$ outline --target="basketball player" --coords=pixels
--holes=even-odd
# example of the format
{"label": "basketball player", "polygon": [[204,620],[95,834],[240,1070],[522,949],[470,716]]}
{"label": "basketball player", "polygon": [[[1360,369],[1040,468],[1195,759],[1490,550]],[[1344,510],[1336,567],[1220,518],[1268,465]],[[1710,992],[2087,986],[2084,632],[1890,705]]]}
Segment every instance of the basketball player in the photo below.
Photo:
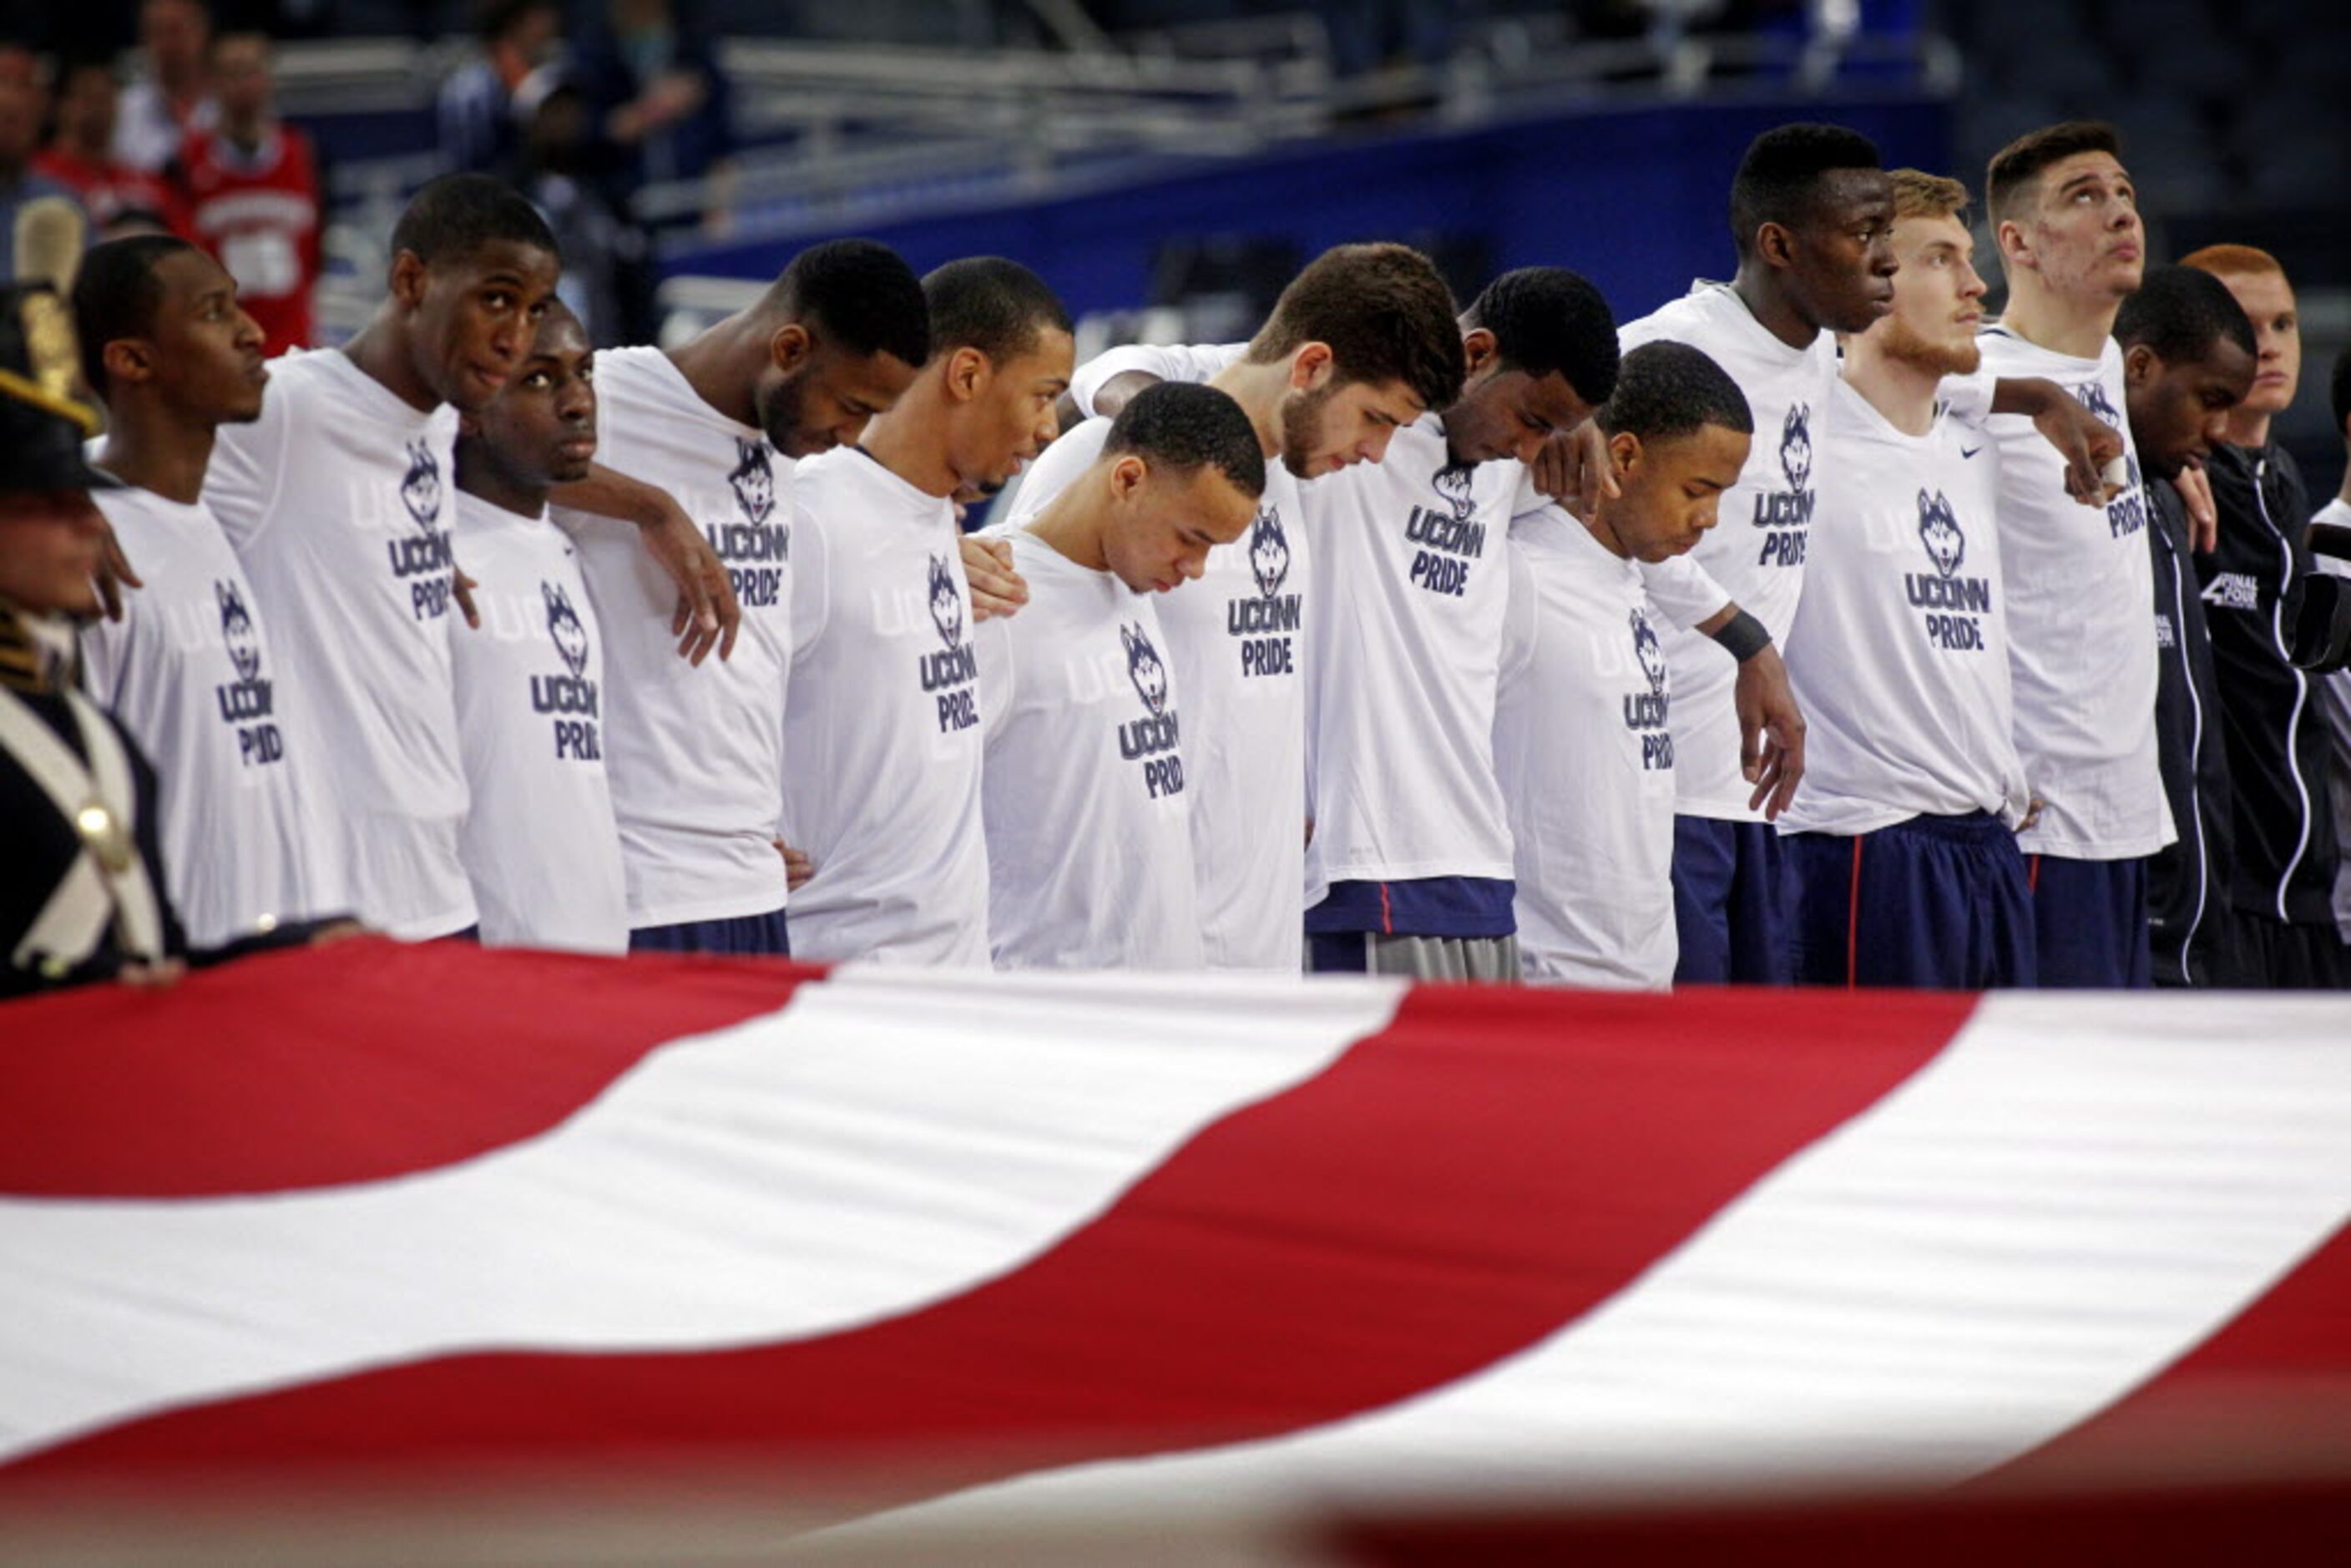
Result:
{"label": "basketball player", "polygon": [[1973,268],[1964,188],[1958,181],[1903,169],[1892,172],[1893,310],[1846,341],[1843,374],[1829,394],[1803,590],[1785,652],[1810,726],[1806,787],[1776,824],[1784,837],[1793,976],[1800,983],[1971,989],[2033,984],[2036,953],[2026,869],[2014,835],[2028,815],[2030,791],[2015,747],[1992,459],[1938,400],[1945,378],[1976,371],[1984,282]]}
{"label": "basketball player", "polygon": [[1525,977],[1531,982],[1647,989],[1669,988],[1676,961],[1672,884],[1676,752],[1668,669],[1639,566],[1687,552],[1716,522],[1718,504],[1746,465],[1752,427],[1743,395],[1726,373],[1695,348],[1657,341],[1626,354],[1609,401],[1593,416],[1605,436],[1614,491],[1583,521],[1557,506],[1517,519],[1509,541],[1511,578],[1494,724],[1494,752],[1514,847],[1516,918]]}
{"label": "basketball player", "polygon": [[[2337,436],[2344,440],[2346,462],[2344,478],[2336,495],[2314,515],[2308,535],[2319,570],[2339,580],[2351,577],[2351,349],[2337,355],[2329,380],[2330,409]],[[2351,845],[2351,673],[2335,673],[2323,678],[2321,695],[2329,737],[2329,780],[2337,846]],[[2331,900],[2337,929],[2346,944],[2351,944],[2351,854],[2346,854],[2338,869]],[[2319,550],[2322,540],[2330,548]]]}
{"label": "basketball player", "polygon": [[2230,870],[2236,864],[2234,798],[2205,601],[2199,594],[2183,508],[2169,481],[2204,462],[2225,434],[2227,414],[2250,391],[2256,370],[2253,329],[2225,287],[2211,275],[2185,267],[2147,268],[2139,287],[2123,304],[2113,327],[2123,358],[2126,411],[2136,455],[2150,479],[2144,488],[2153,524],[2149,543],[2159,660],[2156,723],[2161,778],[2179,839],[2148,864],[2152,977],[2165,985],[2227,987],[2243,983],[2247,973],[2229,891]]}
{"label": "basketball player", "polygon": [[1180,970],[1200,967],[1202,951],[1188,821],[1183,694],[1166,660],[1154,598],[1198,580],[1212,549],[1240,538],[1256,514],[1264,487],[1264,461],[1249,418],[1221,391],[1174,383],[1139,393],[1113,423],[1096,461],[1008,541],[1031,598],[1018,615],[986,622],[976,639],[985,741],[984,819],[988,857],[989,937],[997,967]]}
{"label": "basketball player", "polygon": [[[1167,656],[1186,702],[1186,785],[1206,960],[1210,967],[1298,972],[1301,960],[1303,906],[1300,856],[1306,817],[1306,623],[1322,612],[1307,591],[1314,540],[1301,516],[1299,483],[1384,456],[1395,432],[1459,396],[1462,342],[1450,294],[1428,260],[1403,245],[1351,245],[1326,251],[1293,279],[1247,350],[1209,379],[1248,413],[1268,463],[1264,500],[1245,538],[1211,551],[1200,587],[1157,606]],[[1024,477],[1014,522],[1025,522],[1098,458],[1112,422],[1094,416],[1064,434]]]}
{"label": "basketball player", "polygon": [[2331,905],[2340,852],[2327,789],[2327,738],[2308,665],[2327,656],[2299,633],[2314,566],[2304,538],[2310,506],[2302,476],[2290,454],[2272,437],[2272,421],[2290,406],[2299,382],[2301,340],[2295,293],[2276,258],[2252,246],[2206,246],[2182,262],[2219,277],[2253,326],[2258,362],[2252,391],[2229,414],[2225,434],[2205,464],[2219,517],[2216,549],[2194,558],[2221,697],[2220,714],[2235,798],[2235,857],[2226,887],[2236,915],[2247,984],[2288,988],[2336,987],[2350,979]]}
{"label": "basketball player", "polygon": [[317,779],[308,736],[287,697],[284,669],[259,598],[201,493],[219,429],[259,418],[268,381],[259,327],[238,303],[236,285],[216,261],[180,238],[150,235],[106,242],[87,255],[74,282],[74,306],[88,383],[106,402],[110,419],[95,463],[122,484],[93,494],[121,547],[141,565],[145,589],[128,597],[120,621],[95,621],[82,632],[86,690],[111,711],[157,764],[162,783],[160,827],[171,894],[194,946],[208,949],[277,933],[319,911],[300,793]]}
{"label": "basketball player", "polygon": [[479,624],[454,634],[453,657],[460,747],[472,801],[459,843],[479,908],[482,943],[616,954],[626,950],[628,931],[620,848],[604,768],[601,637],[570,540],[549,519],[548,497],[556,485],[586,479],[595,453],[594,353],[579,319],[558,301],[538,323],[529,352],[496,398],[464,420],[455,451],[455,538],[473,587]]}
{"label": "basketball player", "polygon": [[573,537],[604,638],[607,768],[623,852],[633,948],[777,954],[788,952],[786,871],[777,838],[783,779],[782,731],[790,648],[790,479],[794,462],[852,441],[910,385],[930,348],[920,284],[896,254],[871,241],[843,239],[799,255],[756,302],[673,350],[640,346],[598,356],[599,443],[603,463],[673,496],[716,558],[741,617],[742,643],[705,667],[671,657],[672,591],[597,481],[557,489],[557,519]]}
{"label": "basketball player", "polygon": [[863,959],[987,967],[989,872],[981,821],[980,686],[954,497],[998,490],[1054,435],[1053,408],[1073,369],[1071,321],[1052,290],[1030,270],[998,257],[950,262],[922,279],[930,332],[930,358],[906,392],[866,426],[862,442],[807,459],[793,477],[792,650],[784,729],[783,837],[813,862],[813,878],[793,894],[789,925],[798,956],[820,961]]}

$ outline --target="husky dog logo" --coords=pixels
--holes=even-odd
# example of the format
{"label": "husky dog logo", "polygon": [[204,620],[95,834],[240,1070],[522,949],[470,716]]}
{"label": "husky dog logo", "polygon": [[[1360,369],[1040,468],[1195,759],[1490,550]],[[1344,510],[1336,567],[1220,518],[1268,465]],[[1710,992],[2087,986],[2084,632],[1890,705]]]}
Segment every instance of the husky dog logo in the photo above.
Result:
{"label": "husky dog logo", "polygon": [[256,630],[236,585],[225,580],[215,580],[215,593],[221,615],[223,634],[228,653],[241,681],[249,683],[258,678],[261,658]]}
{"label": "husky dog logo", "polygon": [[1255,580],[1261,596],[1270,599],[1276,595],[1284,582],[1291,560],[1285,533],[1275,507],[1261,508],[1254,520],[1249,546],[1249,557]]}
{"label": "husky dog logo", "polygon": [[930,612],[946,647],[953,649],[961,643],[964,628],[964,609],[948,558],[935,554],[928,557],[927,592]]}
{"label": "husky dog logo", "polygon": [[739,462],[727,476],[746,518],[753,524],[763,523],[771,513],[774,502],[773,476],[767,447],[763,442],[737,438]]}
{"label": "husky dog logo", "polygon": [[1940,492],[1931,494],[1922,489],[1917,495],[1919,537],[1941,576],[1948,579],[1957,571],[1964,559],[1965,540],[1949,504]]}
{"label": "husky dog logo", "polygon": [[2075,395],[2087,410],[2112,428],[2119,429],[2122,425],[2122,418],[2108,398],[2102,382],[2095,380],[2082,384],[2074,389]]}
{"label": "husky dog logo", "polygon": [[1452,465],[1439,471],[1434,477],[1433,484],[1437,493],[1450,507],[1457,520],[1468,521],[1473,514],[1475,507],[1472,492],[1472,468],[1467,465]]}
{"label": "husky dog logo", "polygon": [[411,462],[401,486],[402,499],[418,528],[428,528],[438,518],[442,505],[442,489],[440,467],[428,442],[421,441],[405,444]]}
{"label": "husky dog logo", "polygon": [[547,611],[549,632],[558,651],[574,679],[582,677],[588,662],[589,647],[587,633],[562,586],[542,581],[542,593]]}
{"label": "husky dog logo", "polygon": [[1791,407],[1784,422],[1779,457],[1792,490],[1806,489],[1813,460],[1813,449],[1809,432],[1810,406],[1799,402]]}
{"label": "husky dog logo", "polygon": [[1653,695],[1663,696],[1667,682],[1667,667],[1659,639],[1646,615],[1638,608],[1629,612],[1629,622],[1635,655],[1650,685]]}
{"label": "husky dog logo", "polygon": [[1164,716],[1168,696],[1168,680],[1165,668],[1155,647],[1140,626],[1122,623],[1120,630],[1131,678],[1147,711],[1155,716]]}

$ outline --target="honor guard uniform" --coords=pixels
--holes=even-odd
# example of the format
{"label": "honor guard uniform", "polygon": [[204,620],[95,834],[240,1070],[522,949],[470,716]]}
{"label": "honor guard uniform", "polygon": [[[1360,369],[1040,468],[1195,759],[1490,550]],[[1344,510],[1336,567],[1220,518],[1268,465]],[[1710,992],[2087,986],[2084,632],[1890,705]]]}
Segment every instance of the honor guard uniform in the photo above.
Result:
{"label": "honor guard uniform", "polygon": [[155,776],[127,735],[76,686],[74,615],[96,612],[94,576],[105,527],[89,492],[113,483],[86,466],[79,444],[96,429],[95,414],[75,396],[75,340],[63,302],[47,287],[0,287],[0,841],[8,872],[0,889],[0,996],[111,978],[129,967],[156,964],[182,953],[183,939],[165,896],[157,838]]}

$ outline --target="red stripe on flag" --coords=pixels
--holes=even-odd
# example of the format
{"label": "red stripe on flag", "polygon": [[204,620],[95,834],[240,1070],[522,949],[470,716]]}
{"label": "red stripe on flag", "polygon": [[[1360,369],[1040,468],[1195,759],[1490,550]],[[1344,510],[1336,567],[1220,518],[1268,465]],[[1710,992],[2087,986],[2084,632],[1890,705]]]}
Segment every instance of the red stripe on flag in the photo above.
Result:
{"label": "red stripe on flag", "polygon": [[1426,987],[1410,994],[1393,1023],[1305,1084],[1216,1123],[1143,1179],[1104,1216],[1012,1274],[904,1317],[805,1342],[690,1354],[483,1354],[442,1358],[172,1412],[93,1434],[0,1471],[12,1490],[47,1480],[329,1464],[421,1470],[743,1458],[745,1449],[824,1472],[860,1457],[892,1468],[932,1458],[931,1487],[1046,1465],[1278,1434],[1390,1403],[1463,1376],[1542,1339],[1619,1290],[1781,1162],[1873,1103],[1930,1060],[1967,1019],[1974,999],[1937,994],[1774,995],[1771,1028],[1757,1028],[1754,996],[1738,991],[1670,998]]}
{"label": "red stripe on flag", "polygon": [[260,956],[195,975],[166,995],[102,986],[10,1003],[0,1010],[8,1061],[0,1105],[0,1195],[102,1197],[194,1197],[384,1179],[472,1157],[549,1130],[586,1104],[655,1046],[775,1010],[819,970],[772,962],[647,956],[626,960],[485,951],[464,942],[415,945],[364,939]]}

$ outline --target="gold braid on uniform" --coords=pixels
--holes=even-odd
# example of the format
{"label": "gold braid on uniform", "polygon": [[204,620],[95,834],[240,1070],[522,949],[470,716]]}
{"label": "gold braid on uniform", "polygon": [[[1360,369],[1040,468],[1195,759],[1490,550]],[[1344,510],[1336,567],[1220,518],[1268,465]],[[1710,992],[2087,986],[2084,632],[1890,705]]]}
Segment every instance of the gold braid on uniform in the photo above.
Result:
{"label": "gold braid on uniform", "polygon": [[32,695],[52,695],[72,678],[76,650],[70,623],[57,618],[33,615],[0,600],[0,687]]}

